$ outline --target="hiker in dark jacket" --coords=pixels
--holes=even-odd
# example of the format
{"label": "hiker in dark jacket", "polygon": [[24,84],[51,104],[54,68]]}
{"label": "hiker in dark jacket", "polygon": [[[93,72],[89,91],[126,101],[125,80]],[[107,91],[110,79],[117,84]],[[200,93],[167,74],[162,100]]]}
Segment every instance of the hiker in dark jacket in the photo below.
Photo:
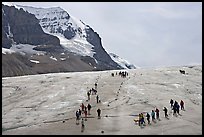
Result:
{"label": "hiker in dark jacket", "polygon": [[101,113],[101,109],[98,108],[97,110],[98,118],[100,118]]}
{"label": "hiker in dark jacket", "polygon": [[88,110],[88,114],[90,115],[91,105],[89,103],[87,106]]}
{"label": "hiker in dark jacket", "polygon": [[168,116],[167,111],[168,111],[166,107],[164,107],[163,111],[165,112],[165,116],[167,119]]}
{"label": "hiker in dark jacket", "polygon": [[172,99],[170,100],[171,108],[173,108],[173,100]]}
{"label": "hiker in dark jacket", "polygon": [[150,116],[148,112],[146,115],[148,123],[149,125],[150,123]]}

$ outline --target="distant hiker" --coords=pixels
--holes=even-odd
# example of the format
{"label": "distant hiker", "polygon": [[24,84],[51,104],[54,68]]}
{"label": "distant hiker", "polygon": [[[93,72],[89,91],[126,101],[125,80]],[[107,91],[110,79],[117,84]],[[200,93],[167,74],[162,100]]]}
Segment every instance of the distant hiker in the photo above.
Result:
{"label": "distant hiker", "polygon": [[101,109],[98,108],[97,110],[98,118],[100,118],[101,113]]}
{"label": "distant hiker", "polygon": [[99,96],[97,94],[96,98],[98,104],[99,101]]}
{"label": "distant hiker", "polygon": [[89,93],[93,95],[94,94],[92,88],[91,90],[90,88]]}
{"label": "distant hiker", "polygon": [[176,111],[179,115],[179,110],[180,106],[177,102],[176,109]]}
{"label": "distant hiker", "polygon": [[114,77],[114,73],[111,73],[112,77]]}
{"label": "distant hiker", "polygon": [[81,110],[79,108],[78,112],[79,114],[79,119],[81,116]]}
{"label": "distant hiker", "polygon": [[97,89],[97,83],[95,83],[95,89]]}
{"label": "distant hiker", "polygon": [[88,110],[88,114],[90,115],[91,105],[89,103],[87,106]]}
{"label": "distant hiker", "polygon": [[166,107],[164,107],[163,111],[165,112],[165,116],[167,119],[168,116],[167,111],[168,111]]}
{"label": "distant hiker", "polygon": [[146,115],[147,119],[149,125],[150,123],[150,116],[148,112],[147,113]]}
{"label": "distant hiker", "polygon": [[81,124],[81,132],[83,132],[85,127],[84,123],[84,119],[82,117]]}
{"label": "distant hiker", "polygon": [[85,106],[84,109],[84,111],[87,111],[87,106]]}
{"label": "distant hiker", "polygon": [[170,100],[171,108],[173,108],[173,100],[172,99]]}
{"label": "distant hiker", "polygon": [[141,123],[142,116],[140,112],[139,116],[139,120],[138,121],[140,127]]}
{"label": "distant hiker", "polygon": [[89,91],[87,92],[88,100],[90,100],[90,92]]}
{"label": "distant hiker", "polygon": [[142,112],[141,114],[141,122],[140,120],[141,124],[142,126],[144,122],[145,124],[144,116]]}
{"label": "distant hiker", "polygon": [[185,70],[179,70],[181,74],[185,74]]}
{"label": "distant hiker", "polygon": [[80,112],[76,111],[76,123],[78,126],[79,122],[80,117],[79,119],[79,113]]}
{"label": "distant hiker", "polygon": [[155,119],[155,112],[156,111],[152,110],[151,115],[152,117],[152,121],[156,120]]}
{"label": "distant hiker", "polygon": [[85,116],[85,120],[87,120],[87,110],[84,111]]}
{"label": "distant hiker", "polygon": [[177,109],[177,104],[178,104],[175,100],[175,102],[172,109],[173,111],[173,115],[176,115]]}
{"label": "distant hiker", "polygon": [[181,110],[184,110],[184,103],[182,99],[180,102]]}
{"label": "distant hiker", "polygon": [[84,112],[84,107],[85,107],[83,103],[81,104],[82,112]]}
{"label": "distant hiker", "polygon": [[157,107],[155,111],[156,113],[156,118],[159,119],[159,109]]}
{"label": "distant hiker", "polygon": [[174,104],[172,111],[173,109],[173,115],[176,115],[177,109],[175,105]]}

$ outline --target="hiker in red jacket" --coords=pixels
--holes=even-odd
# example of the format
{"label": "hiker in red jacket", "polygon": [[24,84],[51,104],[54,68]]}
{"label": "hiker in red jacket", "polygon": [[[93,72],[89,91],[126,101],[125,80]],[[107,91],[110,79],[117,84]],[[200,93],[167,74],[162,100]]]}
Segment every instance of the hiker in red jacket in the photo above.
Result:
{"label": "hiker in red jacket", "polygon": [[184,103],[182,99],[180,102],[181,110],[184,110]]}

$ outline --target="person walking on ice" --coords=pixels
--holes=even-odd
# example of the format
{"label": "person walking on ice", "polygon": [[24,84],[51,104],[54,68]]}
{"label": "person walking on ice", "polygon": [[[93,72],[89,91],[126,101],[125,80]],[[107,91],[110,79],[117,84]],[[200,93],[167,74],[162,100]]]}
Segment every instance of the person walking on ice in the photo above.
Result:
{"label": "person walking on ice", "polygon": [[148,112],[147,113],[146,115],[147,119],[149,125],[150,123],[150,116]]}
{"label": "person walking on ice", "polygon": [[165,118],[168,118],[168,114],[167,113],[168,111],[166,107],[165,106],[163,110],[165,114]]}
{"label": "person walking on ice", "polygon": [[95,91],[97,88],[97,83],[95,83]]}
{"label": "person walking on ice", "polygon": [[96,98],[98,104],[99,102],[99,96],[97,94]]}
{"label": "person walking on ice", "polygon": [[84,107],[85,107],[83,103],[81,104],[82,112],[84,112]]}
{"label": "person walking on ice", "polygon": [[82,117],[81,124],[81,132],[83,132],[85,127],[84,123],[84,119]]}
{"label": "person walking on ice", "polygon": [[184,101],[182,99],[180,102],[181,110],[184,110]]}
{"label": "person walking on ice", "polygon": [[177,107],[178,103],[179,102],[175,101],[172,109],[173,111],[173,115],[177,116],[177,114],[176,114],[178,106]]}
{"label": "person walking on ice", "polygon": [[155,111],[153,109],[151,113],[152,119],[152,121],[155,121]]}
{"label": "person walking on ice", "polygon": [[155,111],[156,112],[156,116],[157,120],[161,120],[159,118],[159,109],[157,107]]}
{"label": "person walking on ice", "polygon": [[173,103],[175,102],[171,99],[170,101],[171,107],[172,109],[173,107]]}
{"label": "person walking on ice", "polygon": [[90,115],[91,105],[89,104],[87,105],[88,111],[88,115]]}
{"label": "person walking on ice", "polygon": [[88,100],[90,100],[90,91],[87,92]]}
{"label": "person walking on ice", "polygon": [[78,126],[79,122],[80,117],[78,116],[80,116],[78,111],[76,111],[76,123]]}
{"label": "person walking on ice", "polygon": [[101,109],[99,107],[97,110],[98,118],[99,120],[101,116],[100,117],[101,113]]}
{"label": "person walking on ice", "polygon": [[141,114],[141,118],[140,122],[141,126],[145,124],[144,116],[142,112]]}
{"label": "person walking on ice", "polygon": [[84,113],[85,117],[85,121],[87,121],[87,109],[85,109]]}

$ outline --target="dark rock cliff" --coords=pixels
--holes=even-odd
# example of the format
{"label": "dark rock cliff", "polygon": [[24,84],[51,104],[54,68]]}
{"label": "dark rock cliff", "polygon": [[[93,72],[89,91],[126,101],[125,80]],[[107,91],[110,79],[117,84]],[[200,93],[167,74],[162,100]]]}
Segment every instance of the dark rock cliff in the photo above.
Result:
{"label": "dark rock cliff", "polygon": [[58,38],[54,36],[44,33],[40,25],[39,26],[39,21],[34,15],[24,11],[23,9],[17,9],[13,6],[7,6],[2,4],[2,37],[3,45],[1,45],[5,48],[7,48],[11,47],[11,43],[12,41],[16,43],[17,44],[21,43],[22,44],[41,45],[49,45],[53,47],[54,49],[59,48],[60,48],[60,42]]}
{"label": "dark rock cliff", "polygon": [[99,68],[104,69],[104,68],[109,69],[120,69],[121,67],[111,59],[111,58],[102,46],[101,39],[99,35],[95,32],[94,31],[93,29],[89,27],[90,28],[86,29],[87,37],[86,36],[87,41],[93,45],[94,45],[94,49],[97,54],[94,54],[94,58],[98,61]]}

